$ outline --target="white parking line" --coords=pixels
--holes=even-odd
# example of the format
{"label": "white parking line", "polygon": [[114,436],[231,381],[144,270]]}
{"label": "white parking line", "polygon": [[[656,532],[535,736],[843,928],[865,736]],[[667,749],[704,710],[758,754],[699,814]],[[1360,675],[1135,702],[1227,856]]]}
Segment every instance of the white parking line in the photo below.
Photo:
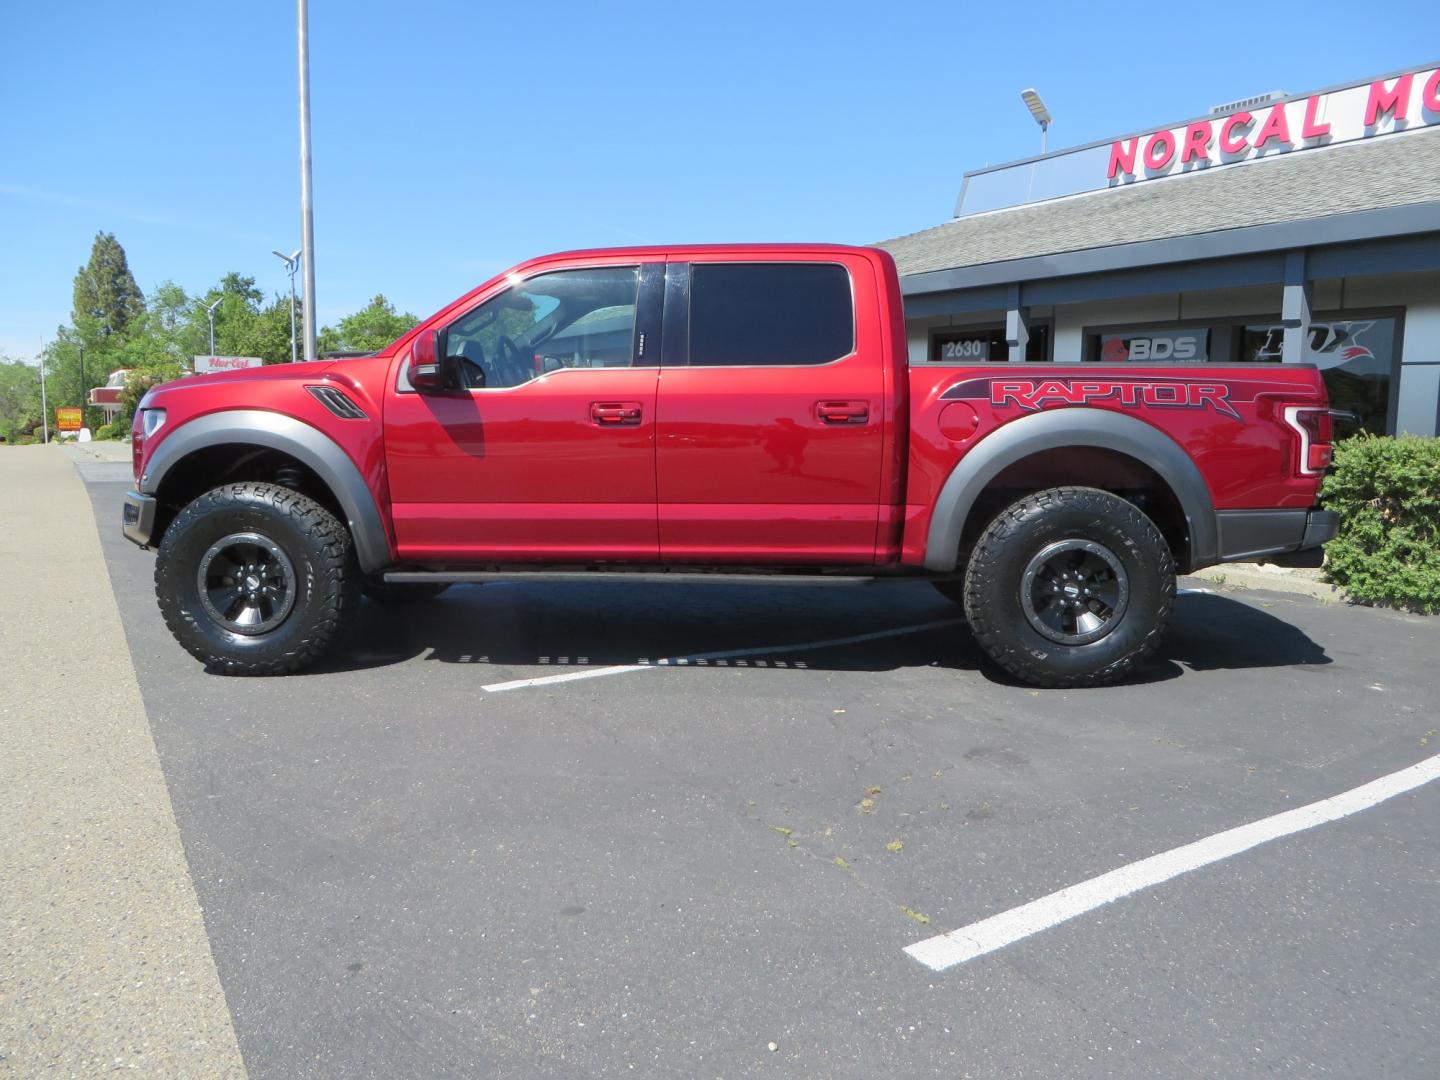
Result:
{"label": "white parking line", "polygon": [[1440,754],[1349,791],[1196,841],[1094,877],[1013,909],[909,946],[903,951],[935,971],[940,971],[999,949],[1140,890],[1277,839],[1346,817],[1422,786],[1440,777]]}
{"label": "white parking line", "polygon": [[556,675],[508,681],[481,686],[483,690],[493,693],[657,669],[661,667],[700,665],[715,661],[829,648],[912,634],[938,628],[963,624],[964,620],[957,618],[833,639],[796,644],[720,651],[661,659],[651,662],[605,667]]}

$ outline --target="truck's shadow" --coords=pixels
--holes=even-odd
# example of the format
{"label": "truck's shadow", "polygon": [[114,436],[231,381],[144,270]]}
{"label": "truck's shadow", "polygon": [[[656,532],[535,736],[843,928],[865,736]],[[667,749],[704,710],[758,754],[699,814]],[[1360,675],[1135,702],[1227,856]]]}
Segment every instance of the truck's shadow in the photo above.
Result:
{"label": "truck's shadow", "polygon": [[[996,683],[1014,682],[987,660],[962,624],[944,625],[961,617],[960,609],[941,599],[924,583],[829,589],[635,584],[609,581],[592,584],[511,584],[453,588],[436,600],[397,607],[365,602],[357,614],[348,643],[314,671],[331,672],[388,665],[415,658],[485,669],[486,683],[581,668],[629,664],[752,649],[755,655],[708,661],[713,666],[877,672],[926,667],[978,672]],[[1324,649],[1298,628],[1253,605],[1220,595],[1191,594],[1179,597],[1167,643],[1133,682],[1159,682],[1180,676],[1187,667],[1196,671],[1325,665],[1331,662]],[[872,634],[880,636],[849,644],[793,649],[794,644],[828,642]],[[916,626],[915,632],[887,633]]]}

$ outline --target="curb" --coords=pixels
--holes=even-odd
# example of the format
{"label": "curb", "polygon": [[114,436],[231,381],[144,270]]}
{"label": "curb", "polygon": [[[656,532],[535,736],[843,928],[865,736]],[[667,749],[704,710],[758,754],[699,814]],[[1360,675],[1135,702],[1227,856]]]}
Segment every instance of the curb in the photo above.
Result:
{"label": "curb", "polygon": [[1348,603],[1346,596],[1339,588],[1322,580],[1319,570],[1300,570],[1267,564],[1245,563],[1228,563],[1206,568],[1188,576],[1193,579],[1239,589],[1259,589],[1307,596],[1327,602]]}

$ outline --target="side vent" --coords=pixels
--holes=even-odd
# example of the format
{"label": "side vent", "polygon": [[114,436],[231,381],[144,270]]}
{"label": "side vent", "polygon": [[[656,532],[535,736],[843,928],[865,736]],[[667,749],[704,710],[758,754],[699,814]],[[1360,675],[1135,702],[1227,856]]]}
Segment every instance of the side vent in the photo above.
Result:
{"label": "side vent", "polygon": [[306,387],[307,391],[337,417],[344,419],[366,419],[368,415],[340,390],[331,386],[312,385]]}

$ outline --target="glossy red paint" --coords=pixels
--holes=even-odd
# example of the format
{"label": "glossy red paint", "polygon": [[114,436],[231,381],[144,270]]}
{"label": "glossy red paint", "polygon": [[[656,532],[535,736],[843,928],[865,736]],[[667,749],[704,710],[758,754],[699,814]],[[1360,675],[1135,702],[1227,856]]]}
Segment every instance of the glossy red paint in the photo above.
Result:
{"label": "glossy red paint", "polygon": [[[1217,509],[1308,508],[1315,504],[1319,477],[1300,472],[1298,436],[1282,419],[1285,405],[1326,403],[1319,374],[1304,366],[909,365],[900,284],[888,253],[822,244],[635,248],[557,254],[526,262],[457,300],[374,357],[253,369],[191,378],[152,390],[145,405],[167,409],[165,424],[136,448],[139,470],[166,438],[195,418],[227,409],[269,410],[297,419],[330,437],[356,465],[376,500],[395,562],[428,565],[604,563],[919,567],[934,505],[947,476],[992,433],[1026,415],[1063,407],[1124,411],[1165,434],[1196,462]],[[644,357],[656,366],[563,368],[516,387],[417,393],[405,381],[414,343],[525,278],[562,268],[716,262],[838,262],[849,271],[855,304],[855,350],[822,366],[662,366],[658,346]],[[340,420],[304,389],[325,384],[340,387],[367,414],[364,420]]]}
{"label": "glossy red paint", "polygon": [[[993,365],[966,367],[915,366],[909,369],[912,424],[905,562],[916,562],[929,524],[929,510],[949,474],[963,456],[999,428],[1039,409],[1084,407],[1124,412],[1153,426],[1177,443],[1195,462],[1205,480],[1216,510],[1313,507],[1318,493],[1318,477],[1299,475],[1296,463],[1298,445],[1283,425],[1282,405],[1314,401],[1323,407],[1325,398],[1318,374],[1313,368],[1283,365],[1180,368],[1176,367],[1086,364],[1083,368],[1070,365],[1026,365],[1013,375]],[[1146,394],[1120,392],[1118,384],[1169,385],[1177,380],[1224,388],[1219,399],[1229,410],[1215,407],[1213,394],[1187,392],[1185,407],[1145,405]],[[989,395],[962,399],[977,414],[971,437],[959,441],[950,430],[947,391],[980,379],[998,384]],[[1055,386],[1047,395],[1045,384],[1058,379],[1098,390],[1083,403],[1064,400],[1066,392]],[[1036,394],[1015,394],[1016,383],[1028,384]]]}
{"label": "glossy red paint", "polygon": [[872,564],[885,479],[887,373],[897,359],[877,317],[883,283],[872,255],[860,252],[792,248],[780,252],[762,251],[677,252],[671,256],[697,265],[707,262],[822,261],[842,264],[850,274],[856,314],[855,347],[847,356],[822,366],[665,367],[660,376],[656,460],[661,559],[667,562],[741,561],[749,563]]}
{"label": "glossy red paint", "polygon": [[[153,388],[142,404],[167,410],[164,425],[145,441],[137,470],[141,473],[156,448],[187,422],[212,413],[235,409],[271,411],[290,416],[317,429],[336,443],[357,466],[375,498],[388,533],[393,537],[389,516],[389,493],[383,450],[383,387],[392,363],[390,358],[378,356],[354,359],[278,365],[190,377]],[[338,419],[303,388],[309,384],[338,386],[367,414],[367,421]]]}

